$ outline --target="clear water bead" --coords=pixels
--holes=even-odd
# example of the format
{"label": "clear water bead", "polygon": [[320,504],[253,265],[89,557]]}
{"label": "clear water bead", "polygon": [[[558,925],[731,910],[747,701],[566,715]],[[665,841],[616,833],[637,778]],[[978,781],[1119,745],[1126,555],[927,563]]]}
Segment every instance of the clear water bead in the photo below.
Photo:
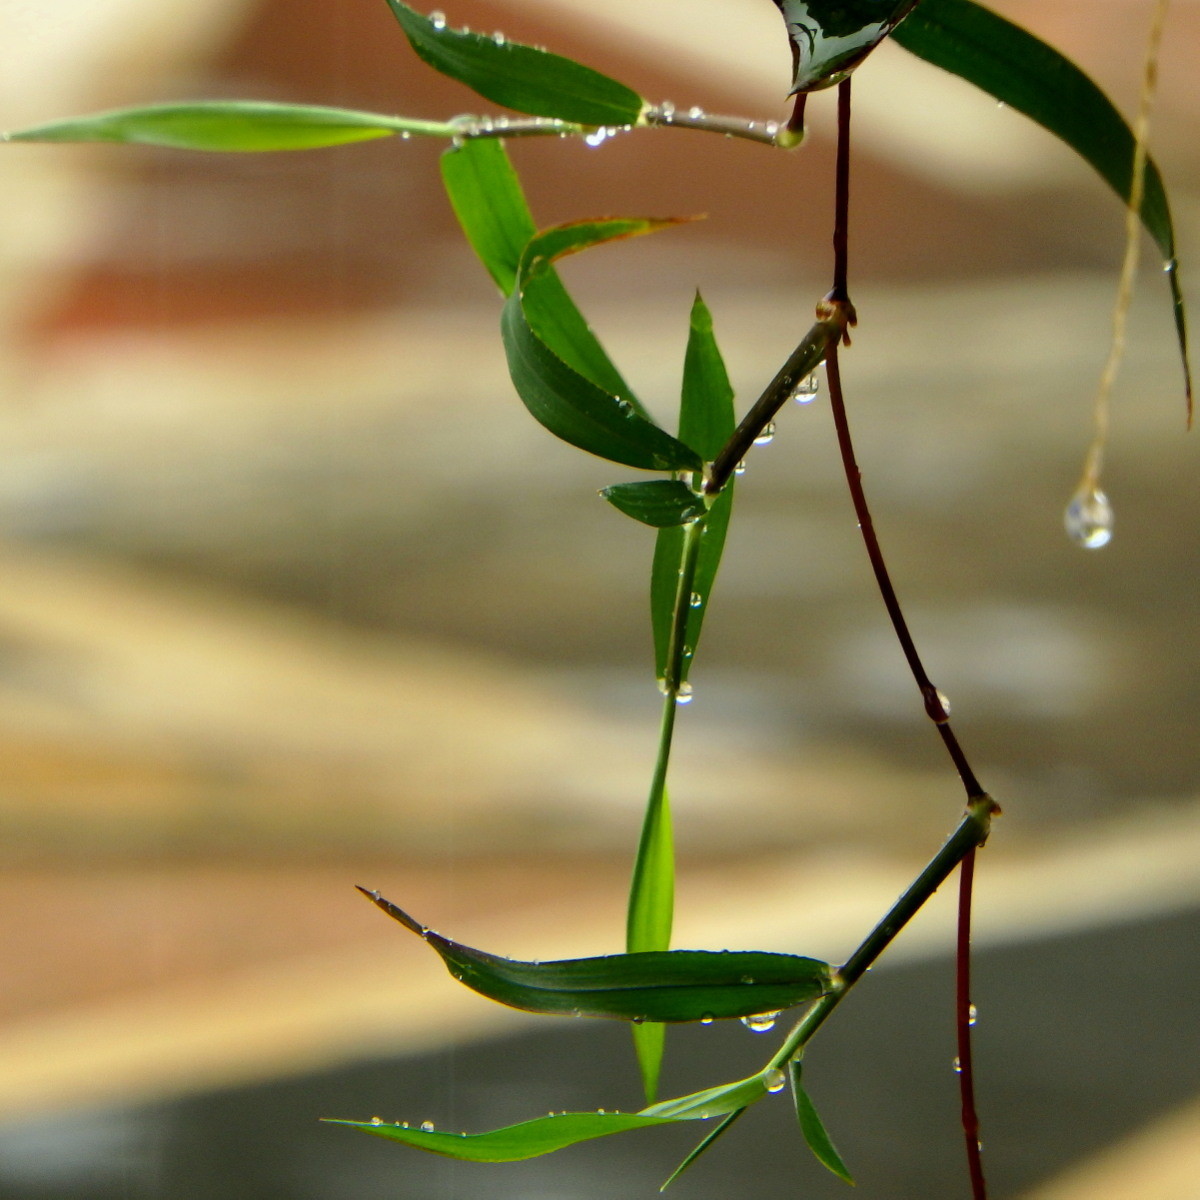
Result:
{"label": "clear water bead", "polygon": [[777,1093],[783,1090],[786,1086],[787,1081],[786,1074],[782,1068],[775,1068],[765,1074],[764,1083],[767,1091],[771,1093]]}
{"label": "clear water bead", "polygon": [[819,393],[820,387],[820,382],[815,372],[805,377],[798,382],[792,392],[791,397],[796,403],[802,405],[811,403]]}
{"label": "clear water bead", "polygon": [[710,1014],[704,1014],[700,1020],[700,1024],[706,1026],[712,1025],[714,1022],[714,1017]]}
{"label": "clear water bead", "polygon": [[703,109],[698,106],[693,106],[689,108],[688,113],[689,118],[696,120],[703,118],[705,114]]}
{"label": "clear water bead", "polygon": [[441,30],[446,27],[447,20],[443,11],[435,10],[429,14],[429,20],[434,29]]}
{"label": "clear water bead", "polygon": [[1086,549],[1098,549],[1108,544],[1112,539],[1114,520],[1113,509],[1106,495],[1098,487],[1084,485],[1071,499],[1064,513],[1064,525],[1068,534],[1075,543]]}
{"label": "clear water bead", "polygon": [[676,704],[681,706],[691,703],[693,698],[693,689],[690,683],[685,682],[680,684],[676,694]]}
{"label": "clear water bead", "polygon": [[689,606],[694,609],[702,607],[703,603],[703,598],[699,592],[692,592],[689,601]]}
{"label": "clear water bead", "polygon": [[603,144],[612,134],[610,130],[604,127],[600,127],[591,133],[585,136],[584,140],[587,145],[594,148]]}
{"label": "clear water bead", "polygon": [[768,1032],[773,1029],[779,1015],[779,1011],[742,1016],[741,1022],[745,1027],[753,1032],[760,1033]]}
{"label": "clear water bead", "polygon": [[968,1025],[973,1027],[977,1024],[978,1018],[978,1010],[975,1004],[970,1004],[968,1012]]}
{"label": "clear water bead", "polygon": [[373,1126],[381,1126],[385,1123],[382,1118],[378,1116],[373,1116],[370,1120],[370,1124]]}
{"label": "clear water bead", "polygon": [[754,445],[767,445],[774,439],[776,428],[774,422],[769,422],[754,440]]}
{"label": "clear water bead", "polygon": [[955,1074],[961,1075],[963,1069],[961,1061],[959,1057],[956,1055],[952,1061],[952,1068]]}
{"label": "clear water bead", "polygon": [[735,465],[734,474],[738,476],[743,475],[746,470],[746,464],[744,460]]}
{"label": "clear water bead", "polygon": [[421,1130],[425,1132],[432,1132],[435,1127],[434,1122],[430,1120],[424,1120],[421,1125]]}
{"label": "clear water bead", "polygon": [[669,100],[665,100],[659,107],[661,115],[664,120],[669,121],[674,117],[676,110],[675,104]]}

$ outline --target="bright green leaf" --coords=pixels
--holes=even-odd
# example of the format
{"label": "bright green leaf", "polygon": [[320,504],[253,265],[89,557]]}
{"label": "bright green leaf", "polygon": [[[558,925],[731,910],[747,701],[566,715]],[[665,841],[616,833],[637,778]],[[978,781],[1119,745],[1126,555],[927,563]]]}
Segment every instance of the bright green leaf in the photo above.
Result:
{"label": "bright green leaf", "polygon": [[680,480],[656,480],[652,481],[616,484],[601,490],[600,495],[620,511],[640,522],[654,527],[679,526],[706,514],[708,509],[704,499]]}
{"label": "bright green leaf", "polygon": [[814,1155],[827,1169],[850,1185],[854,1185],[854,1180],[830,1138],[810,1098],[801,1084],[802,1065],[800,1059],[793,1059],[789,1065],[793,1097],[800,1130],[807,1144]]}
{"label": "bright green leaf", "polygon": [[[630,397],[583,373],[590,366],[575,355],[579,344],[560,337],[556,318],[561,317],[561,284],[551,272],[552,260],[602,242],[652,232],[676,222],[639,218],[574,223],[548,229],[530,241],[519,264],[517,283],[505,306],[501,327],[511,378],[523,402],[538,422],[563,440],[606,459],[639,468],[669,471],[700,469],[701,461],[696,452],[649,420]],[[577,358],[575,362],[566,361],[564,354]]]}
{"label": "bright green leaf", "polygon": [[460,81],[485,98],[520,112],[593,126],[623,126],[638,123],[645,102],[629,87],[570,59],[499,37],[452,29],[441,19],[427,17],[399,0],[387,0],[417,55],[438,71]]}
{"label": "bright green leaf", "polygon": [[747,1078],[720,1085],[681,1097],[654,1104],[642,1110],[642,1115],[692,1120],[724,1115],[743,1109],[769,1095],[764,1074],[760,1073]]}
{"label": "bright green leaf", "polygon": [[652,1127],[670,1123],[670,1119],[618,1112],[565,1112],[478,1134],[453,1133],[374,1121],[327,1120],[327,1123],[347,1126],[386,1139],[405,1143],[419,1149],[455,1159],[489,1163],[519,1161],[547,1154],[577,1143],[634,1129]]}
{"label": "bright green leaf", "polygon": [[390,916],[421,937],[442,957],[452,975],[466,986],[499,1003],[538,1013],[674,1022],[737,1017],[796,1006],[825,994],[831,985],[831,968],[827,963],[797,956],[757,951],[661,951],[542,962],[527,962],[502,958],[456,943],[425,927],[378,894],[360,889]]}
{"label": "bright green leaf", "polygon": [[[914,54],[969,81],[1002,102],[1027,115],[1072,148],[1097,171],[1124,202],[1130,197],[1135,149],[1134,134],[1105,94],[1071,61],[1027,31],[971,0],[924,0],[892,34],[895,41]],[[1140,217],[1163,256],[1171,292],[1176,327],[1189,399],[1192,393],[1183,296],[1178,278],[1174,232],[1168,200],[1158,166],[1147,159]]]}
{"label": "bright green leaf", "polygon": [[391,136],[401,133],[447,138],[456,135],[453,124],[416,120],[345,109],[253,101],[208,101],[156,105],[110,111],[87,117],[58,121],[3,135],[9,141],[67,142],[90,141],[144,144],[191,150],[248,152],[310,149]]}

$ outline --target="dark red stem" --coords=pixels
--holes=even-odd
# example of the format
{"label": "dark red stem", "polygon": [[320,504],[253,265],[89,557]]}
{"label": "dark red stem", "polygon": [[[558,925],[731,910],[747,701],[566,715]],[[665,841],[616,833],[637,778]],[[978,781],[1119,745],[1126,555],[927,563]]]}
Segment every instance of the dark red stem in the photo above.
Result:
{"label": "dark red stem", "polygon": [[971,1037],[974,1015],[971,997],[971,920],[975,850],[971,849],[963,859],[960,868],[957,945],[957,994],[956,1017],[959,1084],[961,1097],[962,1122],[973,1200],[988,1200],[981,1156],[980,1125],[975,1101]]}

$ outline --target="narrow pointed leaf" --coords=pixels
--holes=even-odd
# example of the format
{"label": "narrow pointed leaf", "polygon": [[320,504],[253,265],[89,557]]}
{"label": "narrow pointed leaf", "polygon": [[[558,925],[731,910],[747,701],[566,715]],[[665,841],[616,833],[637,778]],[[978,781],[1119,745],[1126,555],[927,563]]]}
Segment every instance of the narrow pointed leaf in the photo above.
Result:
{"label": "narrow pointed leaf", "polygon": [[654,1127],[671,1123],[670,1119],[618,1112],[605,1113],[565,1112],[478,1134],[453,1133],[371,1121],[329,1120],[325,1123],[347,1126],[385,1139],[404,1143],[425,1151],[456,1159],[489,1163],[519,1161],[541,1156],[577,1143],[634,1129]]}
{"label": "narrow pointed leaf", "polygon": [[[690,315],[689,338],[685,358],[678,437],[694,447],[707,462],[715,458],[736,427],[733,390],[713,332],[712,316],[698,293]],[[683,646],[692,653],[684,657],[680,667],[680,681],[687,681],[723,551],[733,504],[734,484],[730,481],[707,512],[689,603],[695,598],[700,602],[689,609]],[[667,656],[673,622],[679,569],[683,552],[683,535],[680,529],[664,528],[657,540],[651,577],[651,614],[657,677],[667,676]]]}
{"label": "narrow pointed leaf", "polygon": [[[1086,74],[1056,50],[1022,28],[971,0],[924,0],[891,35],[901,46],[927,61],[967,80],[1002,102],[1027,115],[1072,148],[1095,169],[1125,203],[1130,195],[1135,147],[1135,135],[1109,99]],[[1169,204],[1159,169],[1152,159],[1147,159],[1140,217],[1164,258],[1189,402],[1192,392],[1184,303],[1177,270],[1175,237]]]}
{"label": "narrow pointed leaf", "polygon": [[658,1022],[647,1022],[630,1026],[645,1098],[647,1104],[653,1103],[657,1096],[665,1050],[666,1026]]}
{"label": "narrow pointed leaf", "polygon": [[757,1074],[750,1077],[699,1091],[688,1095],[654,1104],[642,1110],[642,1115],[693,1120],[723,1115],[744,1109],[769,1094],[763,1074]]}
{"label": "narrow pointed leaf", "polygon": [[530,241],[519,264],[516,285],[505,306],[501,327],[511,378],[525,406],[542,425],[563,440],[606,459],[639,468],[670,471],[699,469],[701,462],[695,451],[643,416],[630,397],[613,391],[603,381],[587,377],[583,361],[569,362],[562,355],[574,353],[559,332],[561,284],[549,271],[552,260],[602,242],[651,232],[677,222],[630,218],[576,223],[548,229]]}
{"label": "narrow pointed leaf", "polygon": [[665,951],[540,962],[527,962],[499,957],[456,943],[425,927],[376,893],[360,889],[389,915],[423,938],[443,959],[450,972],[466,986],[495,1001],[531,1012],[638,1020],[681,1022],[734,1017],[791,1007],[821,996],[831,985],[831,968],[827,963],[797,956],[755,951]]}
{"label": "narrow pointed leaf", "polygon": [[191,150],[238,152],[303,150],[392,136],[401,133],[450,138],[457,132],[452,124],[403,118],[345,109],[254,101],[207,101],[190,103],[162,104],[109,111],[86,117],[58,121],[3,135],[8,141],[136,143]]}
{"label": "narrow pointed leaf", "polygon": [[801,1084],[802,1067],[800,1059],[793,1059],[789,1065],[792,1092],[799,1126],[805,1141],[816,1158],[829,1170],[845,1182],[853,1186],[855,1181],[832,1142],[810,1098]]}
{"label": "narrow pointed leaf", "polygon": [[[441,158],[443,180],[450,202],[470,244],[506,297],[513,292],[523,249],[536,235],[535,223],[503,142],[497,139],[472,139],[450,149]],[[551,266],[547,268],[532,299],[538,333],[552,351],[591,381],[615,395],[626,397],[640,416],[649,416],[608,356]]]}
{"label": "narrow pointed leaf", "polygon": [[703,498],[680,480],[656,480],[652,481],[617,484],[601,490],[600,495],[620,511],[640,522],[655,527],[679,526],[707,514],[708,508]]}
{"label": "narrow pointed leaf", "polygon": [[794,75],[792,93],[815,91],[832,86],[845,78],[916,4],[915,0],[775,0],[785,19],[792,46]]}
{"label": "narrow pointed leaf", "polygon": [[417,55],[437,70],[463,83],[485,98],[520,112],[594,126],[623,126],[638,123],[645,102],[629,87],[573,60],[503,38],[450,28],[444,21],[427,17],[399,0],[387,1]]}
{"label": "narrow pointed leaf", "polygon": [[728,1113],[693,1149],[675,1169],[659,1188],[660,1192],[664,1192],[676,1180],[726,1132],[730,1126],[744,1114],[746,1108],[740,1108]]}

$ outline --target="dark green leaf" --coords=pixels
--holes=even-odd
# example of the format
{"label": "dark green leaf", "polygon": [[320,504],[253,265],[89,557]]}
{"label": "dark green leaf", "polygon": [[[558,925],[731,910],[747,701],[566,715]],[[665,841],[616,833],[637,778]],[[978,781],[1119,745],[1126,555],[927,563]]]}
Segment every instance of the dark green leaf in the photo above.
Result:
{"label": "dark green leaf", "polygon": [[401,1142],[429,1152],[456,1159],[490,1163],[519,1161],[547,1154],[577,1143],[634,1129],[652,1127],[670,1123],[670,1119],[618,1112],[575,1113],[565,1112],[478,1134],[459,1134],[373,1121],[330,1120],[326,1123],[348,1126],[385,1139]]}
{"label": "dark green leaf", "polygon": [[428,136],[453,137],[456,129],[447,123],[422,121],[344,109],[252,101],[211,101],[207,102],[164,104],[115,110],[81,118],[58,121],[4,135],[9,141],[71,142],[90,141],[145,144],[192,150],[249,152],[311,149],[408,133]]}
{"label": "dark green leaf", "polygon": [[794,74],[793,93],[814,91],[832,86],[846,77],[913,7],[917,0],[774,0],[784,16],[791,42]]}
{"label": "dark green leaf", "polygon": [[593,126],[623,126],[638,123],[644,104],[642,97],[623,84],[567,58],[498,37],[452,29],[442,20],[426,17],[399,0],[387,0],[417,55],[437,70],[467,85],[483,97],[520,112]]}
{"label": "dark green leaf", "polygon": [[[1134,134],[1109,99],[1075,64],[1035,36],[971,0],[922,0],[916,9],[892,34],[895,41],[914,54],[969,81],[1002,102],[1027,115],[1072,148],[1097,171],[1124,202],[1130,197],[1135,149]],[[1174,232],[1168,200],[1158,166],[1147,159],[1140,217],[1163,256],[1173,301],[1174,315],[1189,400],[1192,392],[1183,297],[1178,278]]]}
{"label": "dark green leaf", "polygon": [[664,1192],[676,1180],[724,1134],[728,1129],[747,1109],[740,1108],[726,1114],[720,1122],[711,1130],[705,1136],[682,1161],[660,1187],[660,1192]]}
{"label": "dark green leaf", "polygon": [[[519,396],[536,419],[559,438],[608,460],[639,468],[670,471],[699,469],[701,462],[696,452],[645,417],[628,394],[622,394],[583,373],[590,365],[577,355],[581,343],[562,337],[556,319],[564,315],[556,298],[564,294],[550,267],[554,259],[601,242],[651,232],[676,222],[629,218],[576,223],[552,228],[536,236],[526,248],[518,268],[517,285],[506,304],[501,326],[510,373]],[[564,353],[576,359],[573,363],[563,358]]]}
{"label": "dark green leaf", "polygon": [[794,1059],[789,1064],[792,1090],[799,1126],[807,1144],[817,1159],[829,1170],[848,1184],[853,1185],[854,1180],[831,1140],[810,1098],[801,1084],[802,1067],[800,1059]]}
{"label": "dark green leaf", "polygon": [[[678,436],[707,460],[714,459],[736,427],[733,390],[713,333],[712,317],[698,293],[691,312],[689,338],[685,357]],[[700,602],[689,609],[684,640],[685,655],[680,666],[680,681],[687,681],[723,551],[733,503],[734,487],[732,479],[717,497],[705,521],[691,592]],[[682,529],[666,528],[658,535],[651,577],[651,613],[657,677],[667,677],[667,660],[681,562],[684,548]]]}
{"label": "dark green leaf", "polygon": [[831,985],[831,969],[827,963],[797,956],[764,952],[661,951],[542,962],[526,962],[498,957],[452,941],[421,925],[378,894],[360,889],[388,914],[421,937],[441,956],[452,974],[466,986],[491,999],[519,1009],[541,1013],[674,1022],[736,1017],[787,1008],[820,997]]}
{"label": "dark green leaf", "polygon": [[616,484],[601,490],[600,495],[621,512],[645,524],[659,528],[684,524],[706,514],[708,509],[704,499],[683,482],[674,480],[656,480],[652,481]]}
{"label": "dark green leaf", "polygon": [[[452,148],[442,156],[443,179],[451,204],[471,245],[506,297],[513,292],[522,252],[536,233],[535,223],[503,143],[497,139],[472,139]],[[612,394],[627,397],[639,416],[649,416],[616,369],[551,266],[539,280],[537,290],[526,301],[526,315],[550,349],[587,378]]]}

